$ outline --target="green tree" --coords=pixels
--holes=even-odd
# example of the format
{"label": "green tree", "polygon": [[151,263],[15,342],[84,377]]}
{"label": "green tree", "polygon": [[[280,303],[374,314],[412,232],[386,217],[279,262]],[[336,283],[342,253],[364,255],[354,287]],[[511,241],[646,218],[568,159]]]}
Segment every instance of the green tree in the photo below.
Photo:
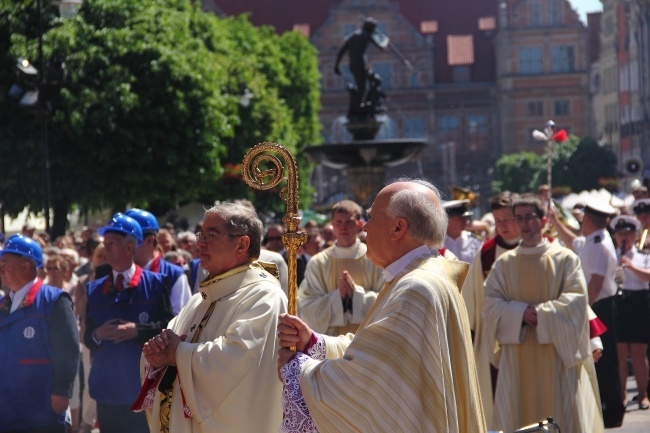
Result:
{"label": "green tree", "polygon": [[607,179],[618,178],[620,175],[617,170],[617,159],[614,153],[610,150],[599,146],[596,140],[592,138],[586,138],[581,140],[575,151],[569,159],[570,175],[568,182],[572,190],[576,192],[584,190],[598,189],[602,187],[600,180]]}
{"label": "green tree", "polygon": [[493,193],[496,194],[503,191],[509,191],[519,193],[523,193],[533,191],[540,183],[544,183],[545,175],[545,158],[532,152],[521,152],[504,155],[497,161],[495,169],[495,180],[492,185]]}
{"label": "green tree", "polygon": [[[254,28],[245,17],[224,19],[200,11],[199,5],[183,0],[86,0],[77,17],[66,21],[56,18],[56,10],[48,0],[44,0],[44,50],[46,60],[57,56],[65,61],[67,77],[62,87],[51,95],[50,145],[55,234],[64,232],[68,210],[74,204],[89,210],[109,207],[119,210],[128,204],[146,207],[157,213],[183,202],[198,199],[206,202],[247,194],[259,205],[254,194],[240,184],[236,190],[224,188],[224,164],[237,164],[250,147],[260,141],[279,141],[295,155],[303,139],[312,140],[317,126],[294,124],[297,117],[317,113],[319,103],[310,96],[318,86],[318,76],[314,74],[315,56],[297,61],[294,57],[308,52],[302,40],[283,45],[270,28]],[[0,0],[0,102],[0,198],[11,215],[28,206],[35,211],[42,211],[43,175],[38,118],[15,108],[5,96],[12,81],[11,67],[17,57],[36,58],[35,0]],[[289,109],[286,92],[294,81],[305,85],[294,92],[310,97],[308,106]],[[240,106],[240,94],[247,87],[254,97],[249,107]],[[299,68],[287,74],[285,65],[295,61]],[[278,207],[280,199],[265,198],[270,206]]]}
{"label": "green tree", "polygon": [[[565,192],[576,192],[600,188],[599,179],[617,177],[616,164],[616,159],[612,152],[601,147],[591,138],[582,139],[572,134],[567,142],[554,144],[552,159],[552,177],[551,182],[555,195],[559,189]],[[539,185],[547,182],[547,154],[537,154],[530,152],[521,152],[502,156],[496,163],[495,178],[492,187],[495,193],[508,190],[518,193],[536,191]]]}

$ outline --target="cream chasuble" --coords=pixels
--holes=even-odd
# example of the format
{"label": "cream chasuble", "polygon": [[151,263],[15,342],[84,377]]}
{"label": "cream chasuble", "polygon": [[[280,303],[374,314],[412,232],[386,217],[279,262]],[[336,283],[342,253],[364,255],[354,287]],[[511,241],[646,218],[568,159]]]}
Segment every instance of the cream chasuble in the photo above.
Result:
{"label": "cream chasuble", "polygon": [[311,416],[320,433],[361,432],[458,433],[485,432],[486,428],[483,416],[466,311],[458,288],[463,282],[468,264],[430,255],[426,255],[415,260],[381,292],[375,304],[354,336],[326,337],[327,357],[326,361],[308,360],[301,369],[300,385]]}
{"label": "cream chasuble", "polygon": [[[169,431],[175,433],[226,433],[261,432],[276,433],[279,429],[282,417],[281,403],[282,385],[277,376],[277,324],[279,314],[287,312],[287,299],[277,280],[255,261],[208,280],[201,284],[199,293],[195,294],[179,314],[168,325],[178,335],[187,334],[187,340],[179,344],[176,355],[178,374],[174,383]],[[160,392],[156,390],[154,403],[147,413],[152,433],[159,433]],[[216,300],[214,311],[205,324],[197,343],[190,342],[208,308]],[[183,396],[192,417],[183,415]]]}
{"label": "cream chasuble", "polygon": [[[335,245],[311,257],[307,265],[304,278],[299,288],[297,301],[298,315],[304,321],[317,333],[335,336],[355,331],[374,303],[384,283],[384,279],[380,269],[366,257],[367,246],[358,240],[354,246],[344,249]],[[353,309],[351,315],[344,312],[339,289],[339,280],[344,270],[349,272],[356,284],[352,302]],[[346,254],[352,257],[343,257],[343,250],[347,250]]]}
{"label": "cream chasuble", "polygon": [[[530,248],[520,247],[504,254],[497,260],[486,281],[483,325],[487,334],[489,348],[498,342],[501,348],[492,355],[491,361],[499,370],[494,407],[494,422],[496,429],[509,432],[552,416],[563,431],[575,433],[598,433],[604,430],[593,360],[589,346],[588,308],[586,286],[578,257],[572,252],[556,243],[544,242],[541,246]],[[538,321],[537,327],[522,325],[524,311],[528,305],[536,306]]]}
{"label": "cream chasuble", "polygon": [[[467,309],[470,328],[474,334],[473,348],[477,365],[477,372],[486,422],[488,429],[493,430],[494,426],[492,421],[493,407],[493,393],[490,366],[490,354],[496,349],[488,347],[488,338],[484,331],[481,318],[485,293],[484,289],[485,277],[480,250],[472,262],[466,279],[462,287],[461,293]],[[494,256],[497,260],[501,255],[509,250],[502,247],[496,242]]]}

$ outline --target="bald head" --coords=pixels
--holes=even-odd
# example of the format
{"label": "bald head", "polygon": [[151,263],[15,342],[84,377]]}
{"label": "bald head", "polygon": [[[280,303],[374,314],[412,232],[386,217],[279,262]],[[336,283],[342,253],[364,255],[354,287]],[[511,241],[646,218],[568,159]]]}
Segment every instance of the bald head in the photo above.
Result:
{"label": "bald head", "polygon": [[416,247],[423,245],[438,247],[443,243],[447,225],[447,216],[441,204],[440,195],[436,187],[424,180],[399,179],[382,189],[377,196],[370,211],[370,219],[364,228],[367,233],[366,242],[368,246],[368,256],[379,266],[385,267]]}
{"label": "bald head", "polygon": [[437,188],[429,182],[421,179],[399,179],[383,189],[390,193],[390,198],[386,213],[393,218],[403,218],[407,221],[409,229],[409,235],[415,240],[424,244],[438,247],[443,244],[447,225],[447,215],[441,203],[440,194]]}

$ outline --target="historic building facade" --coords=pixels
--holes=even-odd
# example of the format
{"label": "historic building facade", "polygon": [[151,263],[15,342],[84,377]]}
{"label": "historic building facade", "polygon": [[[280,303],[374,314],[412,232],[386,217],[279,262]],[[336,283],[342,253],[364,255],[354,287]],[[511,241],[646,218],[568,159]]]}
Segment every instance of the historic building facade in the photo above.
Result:
{"label": "historic building facade", "polygon": [[507,0],[500,3],[500,27],[498,31],[496,44],[497,60],[497,83],[501,122],[502,152],[507,153],[523,150],[537,151],[544,148],[544,143],[536,142],[531,134],[534,129],[543,130],[545,123],[550,119],[570,133],[583,137],[589,134],[590,117],[588,43],[588,31],[566,0]]}
{"label": "historic building facade", "polygon": [[[325,143],[344,142],[351,139],[342,124],[347,108],[348,95],[344,84],[352,78],[333,74],[336,55],[346,36],[359,27],[361,16],[373,16],[379,23],[379,30],[389,36],[392,43],[415,68],[415,75],[409,72],[392,50],[369,49],[367,54],[374,70],[383,77],[382,87],[387,94],[388,119],[377,138],[425,138],[428,144],[419,162],[400,166],[389,171],[389,177],[398,174],[424,176],[439,185],[448,196],[452,185],[467,187],[480,193],[485,198],[489,197],[494,164],[501,154],[525,150],[543,152],[545,148],[531,139],[531,130],[543,128],[547,120],[552,119],[560,126],[579,136],[589,135],[590,118],[589,73],[587,30],[566,0],[457,0],[450,2],[427,0],[322,0],[311,2],[299,0],[204,0],[204,9],[223,15],[233,15],[248,12],[252,23],[273,25],[278,32],[296,30],[304,34],[319,51],[319,69],[321,73],[322,109],[320,116]],[[312,180],[319,194],[317,204],[326,205],[340,198],[345,182],[342,172],[318,167]]]}
{"label": "historic building facade", "polygon": [[[345,142],[352,139],[342,125],[349,101],[345,83],[352,80],[343,66],[343,78],[333,73],[337,53],[347,35],[359,28],[361,16],[371,16],[378,21],[380,31],[389,37],[393,45],[417,72],[411,73],[392,49],[381,51],[373,47],[366,52],[374,70],[382,76],[382,86],[387,95],[388,117],[377,138],[423,138],[428,143],[419,161],[389,169],[388,178],[400,174],[426,177],[442,187],[444,193],[449,195],[452,184],[480,190],[486,197],[489,193],[493,164],[501,153],[496,88],[494,39],[497,27],[497,3],[478,0],[458,0],[452,4],[437,1],[349,0],[306,2],[299,0],[209,0],[204,2],[204,9],[219,14],[232,15],[248,12],[252,23],[273,25],[278,32],[296,30],[303,33],[319,51],[319,69],[321,73],[322,110],[320,115],[325,143]],[[318,167],[312,180],[319,194],[317,204],[326,205],[341,198],[346,183],[342,172]],[[345,58],[341,66],[348,65]]]}
{"label": "historic building facade", "polygon": [[[620,170],[626,182],[633,179],[650,178],[650,3],[643,0],[603,0],[603,13],[593,19],[600,18],[600,50],[598,58],[592,67],[592,93],[594,100],[594,127],[592,134],[602,145],[610,147],[617,157]],[[630,167],[638,167],[638,171],[630,171]]]}

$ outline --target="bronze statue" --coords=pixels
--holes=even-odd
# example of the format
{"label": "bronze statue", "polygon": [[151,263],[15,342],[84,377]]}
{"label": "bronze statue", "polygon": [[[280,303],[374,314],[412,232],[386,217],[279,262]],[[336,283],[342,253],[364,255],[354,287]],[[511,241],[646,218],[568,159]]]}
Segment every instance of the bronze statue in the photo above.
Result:
{"label": "bronze statue", "polygon": [[[347,116],[349,123],[348,127],[356,139],[370,139],[377,131],[381,122],[377,120],[375,116],[386,111],[383,101],[386,96],[381,87],[382,77],[374,73],[366,55],[367,48],[371,44],[382,50],[388,47],[412,73],[416,73],[409,63],[403,56],[390,42],[389,38],[377,29],[377,22],[373,17],[363,18],[363,23],[361,27],[346,37],[345,42],[338,52],[334,69],[336,74],[341,75],[341,71],[339,65],[343,56],[347,51],[349,60],[349,68],[354,78],[354,83],[346,83],[350,96],[350,102]],[[375,124],[375,126],[368,126],[372,131],[360,126],[362,124]]]}
{"label": "bronze statue", "polygon": [[370,43],[383,50],[385,46],[380,45],[373,36],[377,26],[376,20],[372,18],[366,18],[363,23],[362,27],[346,37],[345,42],[338,52],[335,65],[335,73],[341,76],[341,71],[339,67],[340,62],[344,54],[348,51],[349,67],[355,81],[355,86],[348,85],[348,89],[350,93],[350,109],[348,116],[355,114],[365,100],[367,84],[373,72],[365,53]]}

